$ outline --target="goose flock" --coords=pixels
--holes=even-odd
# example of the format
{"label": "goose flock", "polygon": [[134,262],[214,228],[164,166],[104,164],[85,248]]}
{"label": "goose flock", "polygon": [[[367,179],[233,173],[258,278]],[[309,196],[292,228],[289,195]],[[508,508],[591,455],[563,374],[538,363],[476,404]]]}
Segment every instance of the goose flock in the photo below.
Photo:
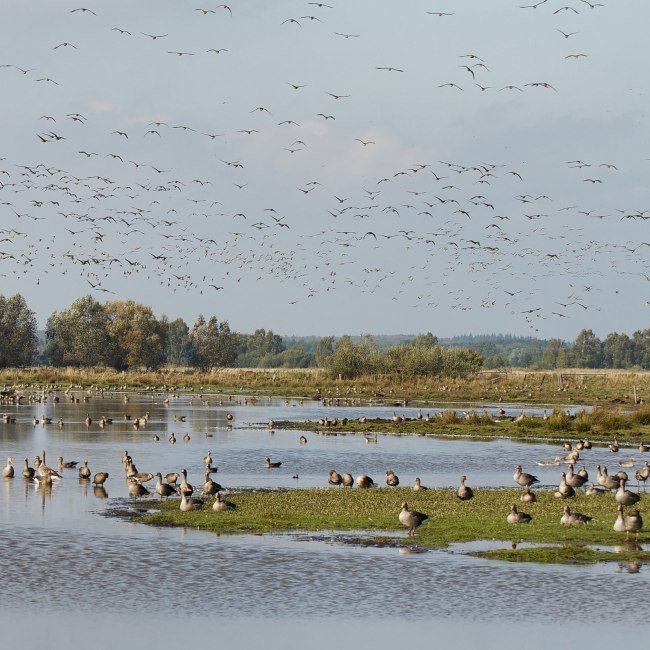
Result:
{"label": "goose flock", "polygon": [[[649,266],[646,124],[635,116],[644,114],[647,77],[636,45],[644,43],[645,8],[628,3],[545,0],[533,4],[445,3],[432,12],[430,3],[308,2],[236,3],[201,8],[149,0],[122,8],[103,0],[84,8],[40,0],[3,6],[0,76],[6,101],[0,108],[0,277],[38,306],[40,318],[61,306],[61,297],[89,292],[97,297],[146,296],[157,309],[193,316],[215,299],[248,325],[251,297],[270,325],[290,329],[298,316],[314,330],[329,313],[348,326],[372,327],[378,315],[399,329],[405,310],[423,330],[437,313],[468,330],[479,318],[495,330],[505,322],[528,333],[595,324],[612,331],[624,312],[633,328],[647,315]],[[351,317],[340,304],[355,304]]]}

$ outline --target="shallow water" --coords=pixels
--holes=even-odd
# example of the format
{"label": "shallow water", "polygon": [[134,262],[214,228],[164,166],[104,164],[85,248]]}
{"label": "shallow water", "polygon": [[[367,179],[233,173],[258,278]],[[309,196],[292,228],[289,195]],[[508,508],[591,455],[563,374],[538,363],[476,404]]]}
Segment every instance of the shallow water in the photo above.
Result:
{"label": "shallow water", "polygon": [[[83,403],[29,404],[1,408],[17,418],[16,424],[0,424],[0,457],[14,456],[17,479],[0,481],[0,569],[8,587],[0,592],[0,623],[18,640],[20,624],[39,612],[39,634],[60,633],[66,621],[91,640],[100,628],[107,648],[123,638],[124,628],[110,624],[127,615],[138,621],[134,639],[172,639],[181,636],[192,645],[212,637],[218,623],[219,641],[244,637],[250,644],[262,638],[268,647],[297,647],[302,633],[324,630],[331,624],[346,632],[346,641],[400,639],[399,621],[408,620],[421,640],[431,634],[476,648],[512,634],[503,617],[528,625],[552,624],[560,640],[560,630],[574,625],[576,610],[559,605],[570,584],[576,583],[590,607],[581,608],[582,640],[610,638],[601,625],[610,624],[620,640],[630,638],[636,621],[649,619],[650,605],[636,594],[648,588],[648,573],[642,566],[637,574],[613,564],[584,567],[518,565],[472,558],[454,548],[404,556],[392,548],[363,548],[325,541],[300,541],[298,536],[221,536],[184,529],[157,529],[100,516],[104,510],[128,497],[120,458],[127,448],[140,471],[177,471],[186,466],[191,483],[202,483],[203,457],[210,449],[220,472],[214,478],[228,488],[327,486],[327,469],[369,474],[381,483],[386,469],[391,467],[406,485],[418,474],[426,486],[455,485],[463,472],[473,486],[511,486],[514,467],[518,462],[548,485],[556,484],[561,467],[536,467],[536,460],[562,454],[559,445],[531,445],[502,440],[482,442],[414,437],[380,436],[377,445],[368,445],[360,435],[320,436],[307,432],[308,445],[298,444],[299,431],[269,433],[264,424],[271,418],[301,420],[340,413],[341,408],[325,408],[320,404],[262,400],[254,404],[236,404],[234,400],[205,407],[198,398],[181,397],[163,405],[163,396],[131,396],[129,403],[118,396]],[[105,496],[77,478],[77,470],[64,470],[62,480],[48,491],[20,478],[21,458],[32,458],[46,448],[48,465],[55,467],[59,454],[67,460],[88,458],[91,471],[109,471]],[[612,464],[612,453],[601,447],[583,454],[590,473],[598,462]],[[141,416],[150,411],[149,425],[136,432],[123,415]],[[64,429],[31,423],[42,415],[65,421]],[[354,413],[386,417],[386,409],[354,407]],[[264,456],[283,461],[276,471],[264,468]],[[103,413],[116,421],[102,430],[96,424]],[[313,648],[325,647],[325,635],[314,634]],[[635,604],[630,609],[614,605],[622,598]],[[166,438],[173,430],[179,442],[172,446]],[[88,412],[95,422],[87,429],[83,421]],[[187,415],[187,422],[174,421],[174,416]],[[153,443],[152,433],[159,433],[162,442]],[[232,429],[225,414],[233,413]]]}

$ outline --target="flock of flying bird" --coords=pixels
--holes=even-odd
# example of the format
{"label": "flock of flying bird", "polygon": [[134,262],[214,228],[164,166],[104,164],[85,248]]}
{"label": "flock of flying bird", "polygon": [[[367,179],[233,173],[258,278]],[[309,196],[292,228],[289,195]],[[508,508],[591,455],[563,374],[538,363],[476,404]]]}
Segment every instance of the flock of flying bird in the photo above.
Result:
{"label": "flock of flying bird", "polygon": [[[17,143],[11,159],[0,153],[0,275],[9,283],[38,284],[49,275],[71,278],[69,287],[118,297],[125,278],[162,291],[214,296],[269,282],[289,304],[304,305],[340,290],[348,296],[373,296],[411,309],[504,310],[538,331],[541,320],[594,316],[609,299],[597,285],[604,278],[631,278],[633,286],[650,281],[649,243],[639,236],[650,212],[613,198],[627,170],[620,162],[602,158],[562,160],[551,173],[563,190],[551,191],[523,165],[500,160],[439,160],[424,133],[422,142],[395,148],[390,117],[357,119],[358,112],[374,95],[365,81],[357,91],[349,85],[349,72],[340,72],[340,87],[318,78],[296,79],[293,53],[284,62],[286,77],[269,96],[252,101],[247,58],[238,37],[245,38],[244,8],[236,3],[184,9],[160,32],[141,24],[105,22],[99,5],[55,10],[65,32],[49,34],[48,62],[0,60],[0,79],[11,90],[10,110],[31,112],[11,139]],[[131,57],[141,57],[168,95],[175,95],[182,79],[191,104],[190,118],[177,119],[165,97],[142,98],[136,109],[113,98],[107,107],[80,90],[87,61],[97,62],[107,52],[89,50],[88,34],[113,49],[125,89],[138,78]],[[538,93],[560,98],[565,89],[551,78],[510,80],[481,52],[447,52],[455,78],[427,81],[433,102],[446,103],[450,91],[479,93],[471,100],[480,110],[483,97],[503,98]],[[268,38],[278,46],[294,37],[310,56],[309,38],[347,53],[352,71],[369,55],[363,44],[372,35],[348,25],[337,4],[296,1],[297,13],[268,25]],[[588,52],[580,51],[581,15],[605,11],[605,4],[577,0],[570,5],[546,0],[513,8],[534,20],[543,12],[556,18],[560,65],[588,66]],[[376,74],[377,102],[393,101],[410,69],[375,52],[377,64],[359,74]],[[224,85],[222,106],[201,107],[205,83],[202,73]],[[433,19],[431,38],[457,18],[455,11],[425,11]],[[551,298],[539,278],[561,285]],[[187,28],[192,34],[192,48],[187,48]],[[175,23],[191,26],[175,33]],[[221,67],[234,66],[234,78]]]}

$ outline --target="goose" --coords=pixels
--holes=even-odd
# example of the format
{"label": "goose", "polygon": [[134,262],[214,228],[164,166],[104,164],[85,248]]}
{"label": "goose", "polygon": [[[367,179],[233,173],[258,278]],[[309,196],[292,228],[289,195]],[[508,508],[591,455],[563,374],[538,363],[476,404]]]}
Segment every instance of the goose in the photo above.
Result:
{"label": "goose", "polygon": [[103,485],[109,477],[109,473],[107,472],[99,472],[94,475],[92,483],[96,486],[103,486]]}
{"label": "goose", "polygon": [[180,511],[184,512],[202,509],[204,505],[204,501],[202,499],[198,499],[188,498],[185,492],[181,491]]}
{"label": "goose", "polygon": [[226,418],[228,421],[232,421],[234,418],[233,414],[229,412],[228,414],[227,412]]}
{"label": "goose", "polygon": [[168,439],[171,444],[175,444],[176,441],[175,434],[172,432]]}
{"label": "goose", "polygon": [[603,488],[595,487],[594,483],[590,482],[588,487],[585,492],[587,496],[602,496],[606,494],[606,492]]}
{"label": "goose", "polygon": [[182,415],[183,416],[178,416],[174,415],[173,417],[173,421],[176,422],[185,422],[186,420],[186,416]]}
{"label": "goose", "polygon": [[373,479],[366,475],[359,475],[356,480],[356,485],[360,488],[369,488],[375,485]]}
{"label": "goose", "polygon": [[231,510],[235,510],[237,505],[232,502],[223,499],[220,492],[217,492],[215,496],[215,500],[212,506],[213,511],[217,512],[221,512]]}
{"label": "goose", "polygon": [[391,487],[397,487],[399,484],[399,479],[392,470],[387,470],[385,474],[386,476],[386,484]]}
{"label": "goose", "polygon": [[625,471],[621,470],[620,470],[616,472],[614,476],[620,481],[623,480],[629,480],[629,476],[628,475]]}
{"label": "goose", "polygon": [[465,480],[466,482],[467,478],[464,474],[460,479],[460,486],[457,491],[457,497],[461,500],[470,500],[474,495],[472,488],[465,485]]}
{"label": "goose", "polygon": [[554,495],[556,498],[560,498],[564,499],[569,498],[575,496],[575,492],[574,488],[567,483],[566,478],[566,473],[562,472],[561,479],[558,489]]}
{"label": "goose", "polygon": [[88,412],[85,420],[86,427],[88,428],[90,427],[92,423],[92,419],[89,414]]}
{"label": "goose", "polygon": [[79,468],[78,473],[79,478],[85,480],[89,479],[91,475],[91,471],[88,467],[88,460],[84,460],[82,467]]}
{"label": "goose", "polygon": [[7,459],[7,464],[4,468],[2,474],[3,478],[13,478],[14,476],[13,460],[10,456]]}
{"label": "goose", "polygon": [[160,438],[157,434],[155,434],[152,436],[152,440],[155,442],[159,442]]}
{"label": "goose", "polygon": [[574,488],[579,488],[583,486],[587,479],[579,474],[574,474],[573,470],[574,464],[569,465],[569,470],[565,477],[565,480],[567,484]]}
{"label": "goose", "polygon": [[539,482],[539,479],[537,477],[527,473],[522,473],[522,467],[520,464],[516,467],[516,471],[512,478],[519,484],[524,487],[533,485],[535,483]]}
{"label": "goose", "polygon": [[166,474],[165,479],[166,482],[174,486],[180,476],[180,474],[176,472],[172,472],[174,473],[170,473]]}
{"label": "goose", "polygon": [[158,479],[154,489],[156,493],[160,495],[161,500],[176,493],[176,488],[172,485],[162,482],[162,475],[159,471],[156,475],[157,479]]}
{"label": "goose", "polygon": [[265,457],[265,467],[268,468],[279,468],[283,462],[279,461],[271,462],[269,457]]}
{"label": "goose", "polygon": [[623,517],[625,527],[626,535],[626,539],[629,539],[630,532],[635,532],[637,541],[639,538],[639,533],[643,526],[643,521],[640,512],[635,509],[630,511],[628,515]]}
{"label": "goose", "polygon": [[401,418],[397,415],[395,411],[393,411],[392,418],[392,422],[397,423],[401,421]]}
{"label": "goose", "polygon": [[624,518],[623,506],[619,503],[617,506],[617,517],[614,523],[613,528],[615,532],[626,532],[626,528]]}
{"label": "goose", "polygon": [[585,524],[592,520],[593,518],[589,516],[576,512],[572,513],[570,508],[567,504],[563,509],[563,513],[560,520],[560,524],[567,526],[575,526]]}
{"label": "goose", "polygon": [[58,464],[59,470],[65,469],[69,469],[74,468],[78,465],[78,461],[66,461],[65,463],[62,456],[58,457]]}
{"label": "goose", "polygon": [[37,468],[35,461],[35,466],[38,476],[44,477],[48,477],[51,479],[55,479],[57,480],[61,478],[60,474],[51,468],[46,465],[45,457],[45,450],[42,450],[42,461],[39,457],[39,463]]}
{"label": "goose", "polygon": [[302,445],[303,445],[307,444],[307,440],[306,436],[302,435],[301,435],[299,439],[299,443]]}
{"label": "goose", "polygon": [[583,466],[577,473],[577,474],[585,479],[585,481],[589,480],[589,476],[585,466]]}
{"label": "goose", "polygon": [[636,504],[640,499],[639,494],[633,492],[625,489],[626,483],[626,479],[621,479],[619,487],[615,495],[616,502],[622,505],[628,506]]}
{"label": "goose", "polygon": [[137,479],[140,483],[145,483],[153,479],[155,475],[151,473],[147,472],[138,472],[131,476],[131,478]]}
{"label": "goose", "polygon": [[180,494],[185,494],[191,496],[194,490],[192,485],[187,482],[187,470],[183,469],[181,472],[183,477],[180,484],[179,488]]}
{"label": "goose", "polygon": [[520,497],[520,501],[527,503],[533,503],[537,502],[537,498],[535,493],[530,491],[530,487],[524,487],[524,491]]}
{"label": "goose", "polygon": [[613,443],[609,445],[609,450],[613,453],[617,453],[619,450],[619,444],[616,438],[615,438]]}
{"label": "goose", "polygon": [[343,477],[342,478],[342,486],[345,487],[351,487],[354,485],[354,481],[353,476],[349,473],[344,473]]}
{"label": "goose", "polygon": [[539,466],[559,466],[562,460],[561,456],[556,456],[554,460],[550,461],[544,460],[540,461],[536,461]]}
{"label": "goose", "polygon": [[403,502],[401,505],[401,510],[398,516],[399,522],[408,528],[407,536],[410,537],[414,536],[416,528],[429,520],[428,515],[408,508],[407,502]]}
{"label": "goose", "polygon": [[378,438],[377,434],[376,434],[372,436],[368,435],[364,435],[364,437],[366,444],[377,444],[378,442]]}
{"label": "goose", "polygon": [[333,469],[332,468],[329,472],[328,484],[334,486],[339,486],[343,484],[343,480],[340,474]]}
{"label": "goose", "polygon": [[33,423],[34,428],[39,422],[38,418],[35,417],[37,416],[33,416],[32,423],[33,421]]}
{"label": "goose", "polygon": [[421,420],[423,419],[423,415],[421,409],[419,409],[415,419],[417,420]]}
{"label": "goose", "polygon": [[367,420],[366,416],[360,416],[358,420],[359,423],[364,424],[368,421]]}
{"label": "goose", "polygon": [[583,442],[583,448],[587,450],[592,448],[592,444],[589,438],[585,438]]}
{"label": "goose", "polygon": [[421,484],[421,480],[418,476],[414,480],[413,492],[414,491],[419,491],[428,490],[429,488]]}
{"label": "goose", "polygon": [[575,445],[575,449],[579,451],[582,451],[584,448],[584,442],[581,440],[579,440]]}
{"label": "goose", "polygon": [[212,464],[213,460],[211,455],[211,451],[208,451],[206,456],[203,458],[203,462],[206,466],[210,466]]}
{"label": "goose", "polygon": [[532,515],[522,512],[518,512],[516,505],[512,504],[511,508],[511,512],[507,515],[506,519],[507,523],[512,524],[529,523],[532,519]]}
{"label": "goose", "polygon": [[616,475],[612,476],[608,476],[607,468],[603,466],[602,471],[599,464],[597,467],[597,482],[603,487],[608,490],[618,489],[620,483],[620,479]]}
{"label": "goose", "polygon": [[649,451],[650,451],[650,446],[647,445],[642,442],[640,442],[638,447],[638,451],[641,453],[645,453]]}
{"label": "goose", "polygon": [[187,433],[185,433],[183,437],[183,441],[186,443],[188,443],[190,440],[191,439],[189,434]]}
{"label": "goose", "polygon": [[33,479],[35,473],[35,469],[29,466],[28,458],[25,458],[24,461],[25,465],[22,471],[22,476],[25,478],[30,480]]}
{"label": "goose", "polygon": [[639,487],[640,482],[643,482],[645,487],[646,480],[650,477],[650,464],[646,461],[643,468],[636,470],[635,476],[637,481]]}
{"label": "goose", "polygon": [[137,479],[132,477],[127,479],[128,491],[130,496],[133,496],[135,500],[139,497],[145,496],[149,494],[149,492],[146,487],[141,484]]}
{"label": "goose", "polygon": [[627,468],[633,468],[635,459],[632,455],[625,461],[619,461],[618,464],[620,467]]}
{"label": "goose", "polygon": [[572,446],[570,442],[566,442],[566,440],[563,444],[563,450],[566,451],[570,451],[572,450]]}
{"label": "goose", "polygon": [[217,493],[222,489],[221,485],[213,481],[210,476],[210,472],[206,468],[205,477],[205,481],[203,487],[203,495],[213,495]]}

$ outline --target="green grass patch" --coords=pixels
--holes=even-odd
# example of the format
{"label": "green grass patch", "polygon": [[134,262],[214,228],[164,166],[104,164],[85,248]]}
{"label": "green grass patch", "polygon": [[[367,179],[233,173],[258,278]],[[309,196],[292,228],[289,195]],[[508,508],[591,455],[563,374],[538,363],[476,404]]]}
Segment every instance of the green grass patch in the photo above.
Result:
{"label": "green grass patch", "polygon": [[566,544],[559,546],[545,546],[530,548],[497,549],[486,551],[480,551],[469,553],[475,557],[513,562],[531,562],[545,564],[596,564],[602,562],[641,563],[648,560],[650,555],[647,551],[637,550],[639,546],[632,544],[620,546],[620,552],[604,551],[574,544]]}
{"label": "green grass patch", "polygon": [[[367,543],[386,543],[386,533],[396,532],[401,533],[392,543],[405,544],[415,543],[425,547],[443,547],[452,543],[485,540],[521,541],[581,548],[587,546],[614,546],[625,542],[625,535],[612,531],[616,513],[614,496],[592,497],[580,495],[566,502],[554,498],[552,491],[538,491],[538,503],[522,504],[519,500],[521,491],[509,489],[476,489],[474,499],[464,502],[457,499],[454,489],[434,489],[418,492],[405,488],[375,488],[367,490],[336,488],[277,491],[249,491],[228,495],[228,499],[237,504],[237,510],[215,514],[211,509],[211,499],[206,510],[186,513],[179,512],[177,500],[159,504],[160,511],[146,516],[141,520],[150,525],[190,527],[222,534],[254,534],[304,531],[309,532],[363,531],[371,535]],[[517,561],[544,561],[571,561],[571,551],[556,549],[525,549],[521,551],[485,552],[480,556]],[[413,540],[406,538],[405,529],[397,520],[402,500],[408,501],[410,507],[428,514],[431,520],[419,528]],[[593,522],[579,527],[564,527],[559,523],[564,503],[569,503],[573,511],[593,516]],[[531,524],[512,525],[505,522],[512,503],[533,516]],[[575,563],[607,560],[619,557],[612,553],[600,556],[597,551],[576,550]],[[639,544],[650,542],[650,534],[643,533]],[[650,552],[640,551],[639,559],[650,560]],[[644,513],[646,496],[643,496],[640,510]]]}

